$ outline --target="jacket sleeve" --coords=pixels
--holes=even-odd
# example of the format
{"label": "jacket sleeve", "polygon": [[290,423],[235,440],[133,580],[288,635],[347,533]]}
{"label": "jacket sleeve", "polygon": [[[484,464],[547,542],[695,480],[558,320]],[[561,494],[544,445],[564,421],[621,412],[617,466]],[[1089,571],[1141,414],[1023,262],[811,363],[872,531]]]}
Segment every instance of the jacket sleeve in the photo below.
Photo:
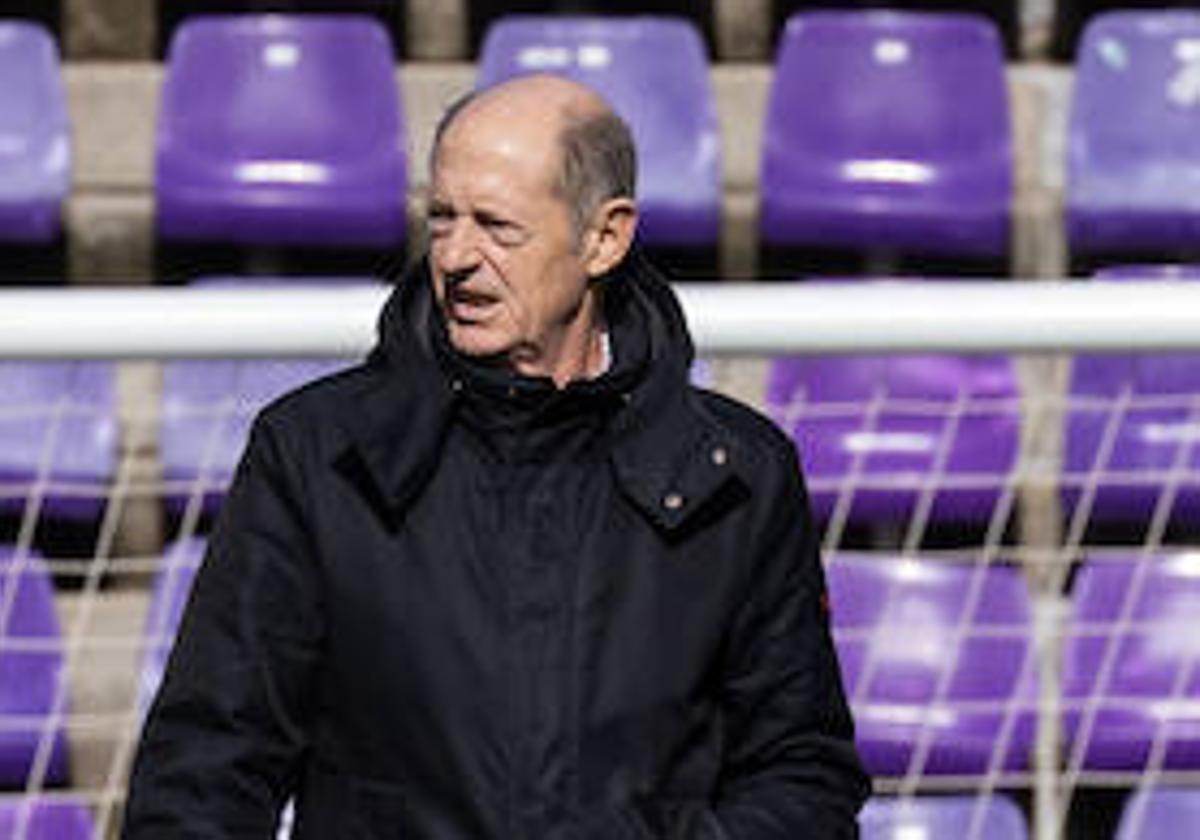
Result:
{"label": "jacket sleeve", "polygon": [[756,565],[748,596],[733,626],[725,669],[724,698],[727,740],[715,819],[727,840],[839,840],[858,837],[856,814],[871,789],[853,744],[853,725],[846,701],[829,628],[827,596],[816,536],[795,451],[789,444],[783,469],[764,470],[762,476],[776,474],[775,482],[764,481],[768,503],[756,523]]}
{"label": "jacket sleeve", "polygon": [[252,433],[199,572],[161,688],[149,712],[133,770],[123,832],[124,840],[207,840],[273,838],[280,809],[294,789],[306,743],[307,699],[324,633],[319,589],[293,461],[287,458],[276,435],[260,419]]}

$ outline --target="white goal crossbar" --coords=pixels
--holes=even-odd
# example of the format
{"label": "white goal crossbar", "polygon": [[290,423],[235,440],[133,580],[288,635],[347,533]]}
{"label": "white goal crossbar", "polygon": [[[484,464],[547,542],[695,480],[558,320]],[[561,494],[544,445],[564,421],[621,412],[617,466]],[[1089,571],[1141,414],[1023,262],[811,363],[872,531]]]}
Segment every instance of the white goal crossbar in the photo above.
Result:
{"label": "white goal crossbar", "polygon": [[[676,286],[699,351],[706,356],[776,356],[811,353],[1020,353],[1036,354],[1200,350],[1200,283],[1150,280],[1136,282],[939,280],[923,282],[692,283]],[[361,357],[375,342],[376,322],[390,287],[357,283],[343,285],[279,284],[268,287],[0,289],[0,359],[109,359]],[[1064,569],[1085,547],[1087,505],[1065,536],[1058,533],[1057,497],[1046,491],[1044,471],[1062,453],[1053,418],[1070,408],[1061,381],[1032,392],[1022,423],[1039,432],[1007,473],[983,478],[1000,486],[993,519],[979,547],[960,548],[983,568],[1008,551],[1030,560],[1030,572]],[[1033,835],[1040,840],[1060,837],[1070,794],[1084,776],[1076,759],[1064,769],[1060,757],[1059,710],[1063,700],[1059,650],[1065,606],[1058,577],[1032,576],[1034,666],[1038,673],[1037,734],[1029,778],[1010,776],[1032,789]],[[936,440],[951,441],[958,426],[980,416],[1004,417],[1006,405],[966,396],[946,404],[919,404],[901,394],[892,402],[908,417],[946,416]],[[135,490],[132,463],[150,450],[137,430],[156,421],[159,407],[139,403],[121,445],[126,469],[111,487],[112,512],[141,492],[155,505],[159,489]],[[137,710],[129,707],[103,792],[96,795],[103,825],[123,796],[122,766],[132,748]],[[100,602],[99,580],[110,562],[109,539],[99,539],[79,604]],[[41,495],[50,482],[38,480],[29,486],[19,535],[27,547],[33,542]],[[1004,546],[1005,511],[1022,500],[1028,515],[1017,536],[1020,546]],[[809,406],[801,399],[780,408],[793,420],[803,414],[814,423],[847,407]],[[198,477],[181,533],[194,536],[206,485]],[[1103,407],[1108,437],[1113,436],[1133,397],[1128,394]],[[948,445],[937,468],[921,479],[922,497],[932,505],[936,481],[953,479],[944,469]],[[64,650],[80,652],[90,640],[83,606]],[[1164,527],[1156,516],[1135,556],[1146,558],[1161,544]],[[838,497],[849,499],[871,479],[855,465]],[[1000,766],[990,767],[979,783],[986,793],[1011,778]],[[868,430],[890,395],[879,393],[867,406]],[[899,793],[916,791],[918,767],[896,782]],[[1181,460],[1167,476],[1177,485],[1192,474]],[[1191,415],[1200,418],[1200,395],[1184,394]],[[7,408],[13,418],[40,408],[20,405],[19,397]],[[1161,760],[1139,778],[1148,783],[1160,777]],[[117,533],[117,512],[105,515],[106,533]],[[1167,429],[1173,434],[1192,434],[1190,420]],[[237,407],[229,400],[207,408],[232,414]],[[130,405],[147,396],[135,388],[123,398]],[[140,638],[132,630],[122,637],[132,652]],[[1096,486],[1102,475],[1094,469],[1082,483]],[[947,776],[951,789],[974,780]],[[132,557],[117,559],[165,564],[156,554],[151,559]],[[921,523],[930,506],[913,513],[912,521]],[[66,408],[49,408],[48,424]],[[1046,368],[1062,367],[1056,357]]]}
{"label": "white goal crossbar", "polygon": [[[936,352],[1164,350],[1200,347],[1200,285],[1158,280],[1132,283],[939,281],[920,283],[849,284],[810,282],[789,284],[741,283],[681,284],[677,288],[700,351],[711,354],[912,351]],[[0,358],[339,356],[361,355],[374,341],[375,320],[389,289],[355,286],[344,288],[281,287],[269,289],[73,289],[0,291]]]}

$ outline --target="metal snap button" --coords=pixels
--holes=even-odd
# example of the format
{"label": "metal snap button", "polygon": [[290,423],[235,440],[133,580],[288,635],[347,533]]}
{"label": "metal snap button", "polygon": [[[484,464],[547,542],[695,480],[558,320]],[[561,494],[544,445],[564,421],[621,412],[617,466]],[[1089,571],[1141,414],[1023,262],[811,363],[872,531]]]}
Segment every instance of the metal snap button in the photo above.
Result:
{"label": "metal snap button", "polygon": [[663,506],[667,509],[673,511],[679,510],[684,504],[684,497],[677,492],[671,492],[666,495],[663,500]]}
{"label": "metal snap button", "polygon": [[723,447],[716,447],[711,452],[711,460],[714,465],[719,466],[724,466],[728,461],[728,451]]}

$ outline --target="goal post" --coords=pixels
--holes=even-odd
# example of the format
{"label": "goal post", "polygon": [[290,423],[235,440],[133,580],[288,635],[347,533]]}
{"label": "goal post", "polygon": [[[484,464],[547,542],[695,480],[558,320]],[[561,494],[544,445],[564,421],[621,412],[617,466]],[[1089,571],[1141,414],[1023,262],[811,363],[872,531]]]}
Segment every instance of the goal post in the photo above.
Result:
{"label": "goal post", "polygon": [[[700,354],[710,361],[710,386],[748,398],[798,440],[823,533],[837,638],[850,696],[882,794],[904,798],[942,792],[978,798],[1002,794],[1027,803],[1032,837],[1060,838],[1072,795],[1093,788],[1145,789],[1163,782],[1200,784],[1200,736],[1193,737],[1192,648],[1167,651],[1180,666],[1152,689],[1121,688],[1128,636],[1180,619],[1180,599],[1154,600],[1160,572],[1194,576],[1191,497],[1199,499],[1200,371],[1194,393],[1181,388],[1180,354],[1200,351],[1200,284],[1150,281],[1135,283],[938,281],[912,282],[678,285],[677,290]],[[24,656],[52,685],[45,708],[0,706],[0,753],[10,732],[24,737],[30,753],[7,797],[84,803],[102,838],[118,825],[128,768],[156,656],[171,633],[161,619],[179,608],[154,601],[163,575],[187,580],[230,470],[211,444],[238,439],[270,388],[321,364],[350,364],[369,350],[388,287],[0,290],[0,514],[0,657]],[[1106,392],[1075,393],[1071,358],[1174,359],[1173,391],[1144,394],[1133,377]],[[88,396],[49,399],[5,382],[5,367],[32,362],[66,364],[60,375]],[[190,377],[187,364],[204,359],[232,359],[202,405],[181,408],[166,399],[173,382]],[[57,633],[16,628],[16,620],[45,587],[53,578]],[[112,458],[94,473],[60,474],[59,460],[84,459],[77,433]],[[922,695],[876,695],[897,661],[924,686]],[[176,472],[166,449],[177,437],[206,455],[195,473]],[[1172,453],[1157,466],[1122,458],[1129,434]],[[1109,743],[1123,711],[1147,725],[1140,747]],[[10,471],[3,448],[32,428],[39,450]],[[1100,516],[1123,504],[1137,516],[1110,528]],[[963,676],[980,656],[993,665],[991,679]],[[269,359],[280,367],[262,378],[238,366]],[[213,425],[168,427],[179,410]],[[1095,608],[1077,604],[1084,590],[1101,598]],[[1133,489],[1111,496],[1109,483]]]}
{"label": "goal post", "polygon": [[[895,351],[1032,353],[1056,351],[1193,349],[1200,331],[1200,285],[1157,280],[1134,284],[1090,284],[1083,282],[936,281],[857,284],[808,282],[788,284],[738,283],[679,284],[676,288],[700,351],[712,355]],[[376,316],[389,290],[382,285],[377,289],[292,288],[0,290],[0,358],[148,358],[214,356],[360,355],[373,343]]]}

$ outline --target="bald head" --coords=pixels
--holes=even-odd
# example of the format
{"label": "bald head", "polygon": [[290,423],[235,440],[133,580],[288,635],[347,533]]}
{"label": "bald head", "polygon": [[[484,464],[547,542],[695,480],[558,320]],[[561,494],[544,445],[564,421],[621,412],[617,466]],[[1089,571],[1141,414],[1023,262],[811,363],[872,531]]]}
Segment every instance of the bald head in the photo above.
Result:
{"label": "bald head", "polygon": [[463,97],[447,110],[436,130],[431,161],[436,166],[439,150],[448,136],[462,132],[480,133],[538,156],[547,162],[556,159],[556,165],[547,167],[552,188],[569,207],[577,232],[582,232],[596,207],[612,198],[634,198],[636,187],[636,152],[629,128],[602,97],[585,85],[563,77],[548,75],[522,76]]}

